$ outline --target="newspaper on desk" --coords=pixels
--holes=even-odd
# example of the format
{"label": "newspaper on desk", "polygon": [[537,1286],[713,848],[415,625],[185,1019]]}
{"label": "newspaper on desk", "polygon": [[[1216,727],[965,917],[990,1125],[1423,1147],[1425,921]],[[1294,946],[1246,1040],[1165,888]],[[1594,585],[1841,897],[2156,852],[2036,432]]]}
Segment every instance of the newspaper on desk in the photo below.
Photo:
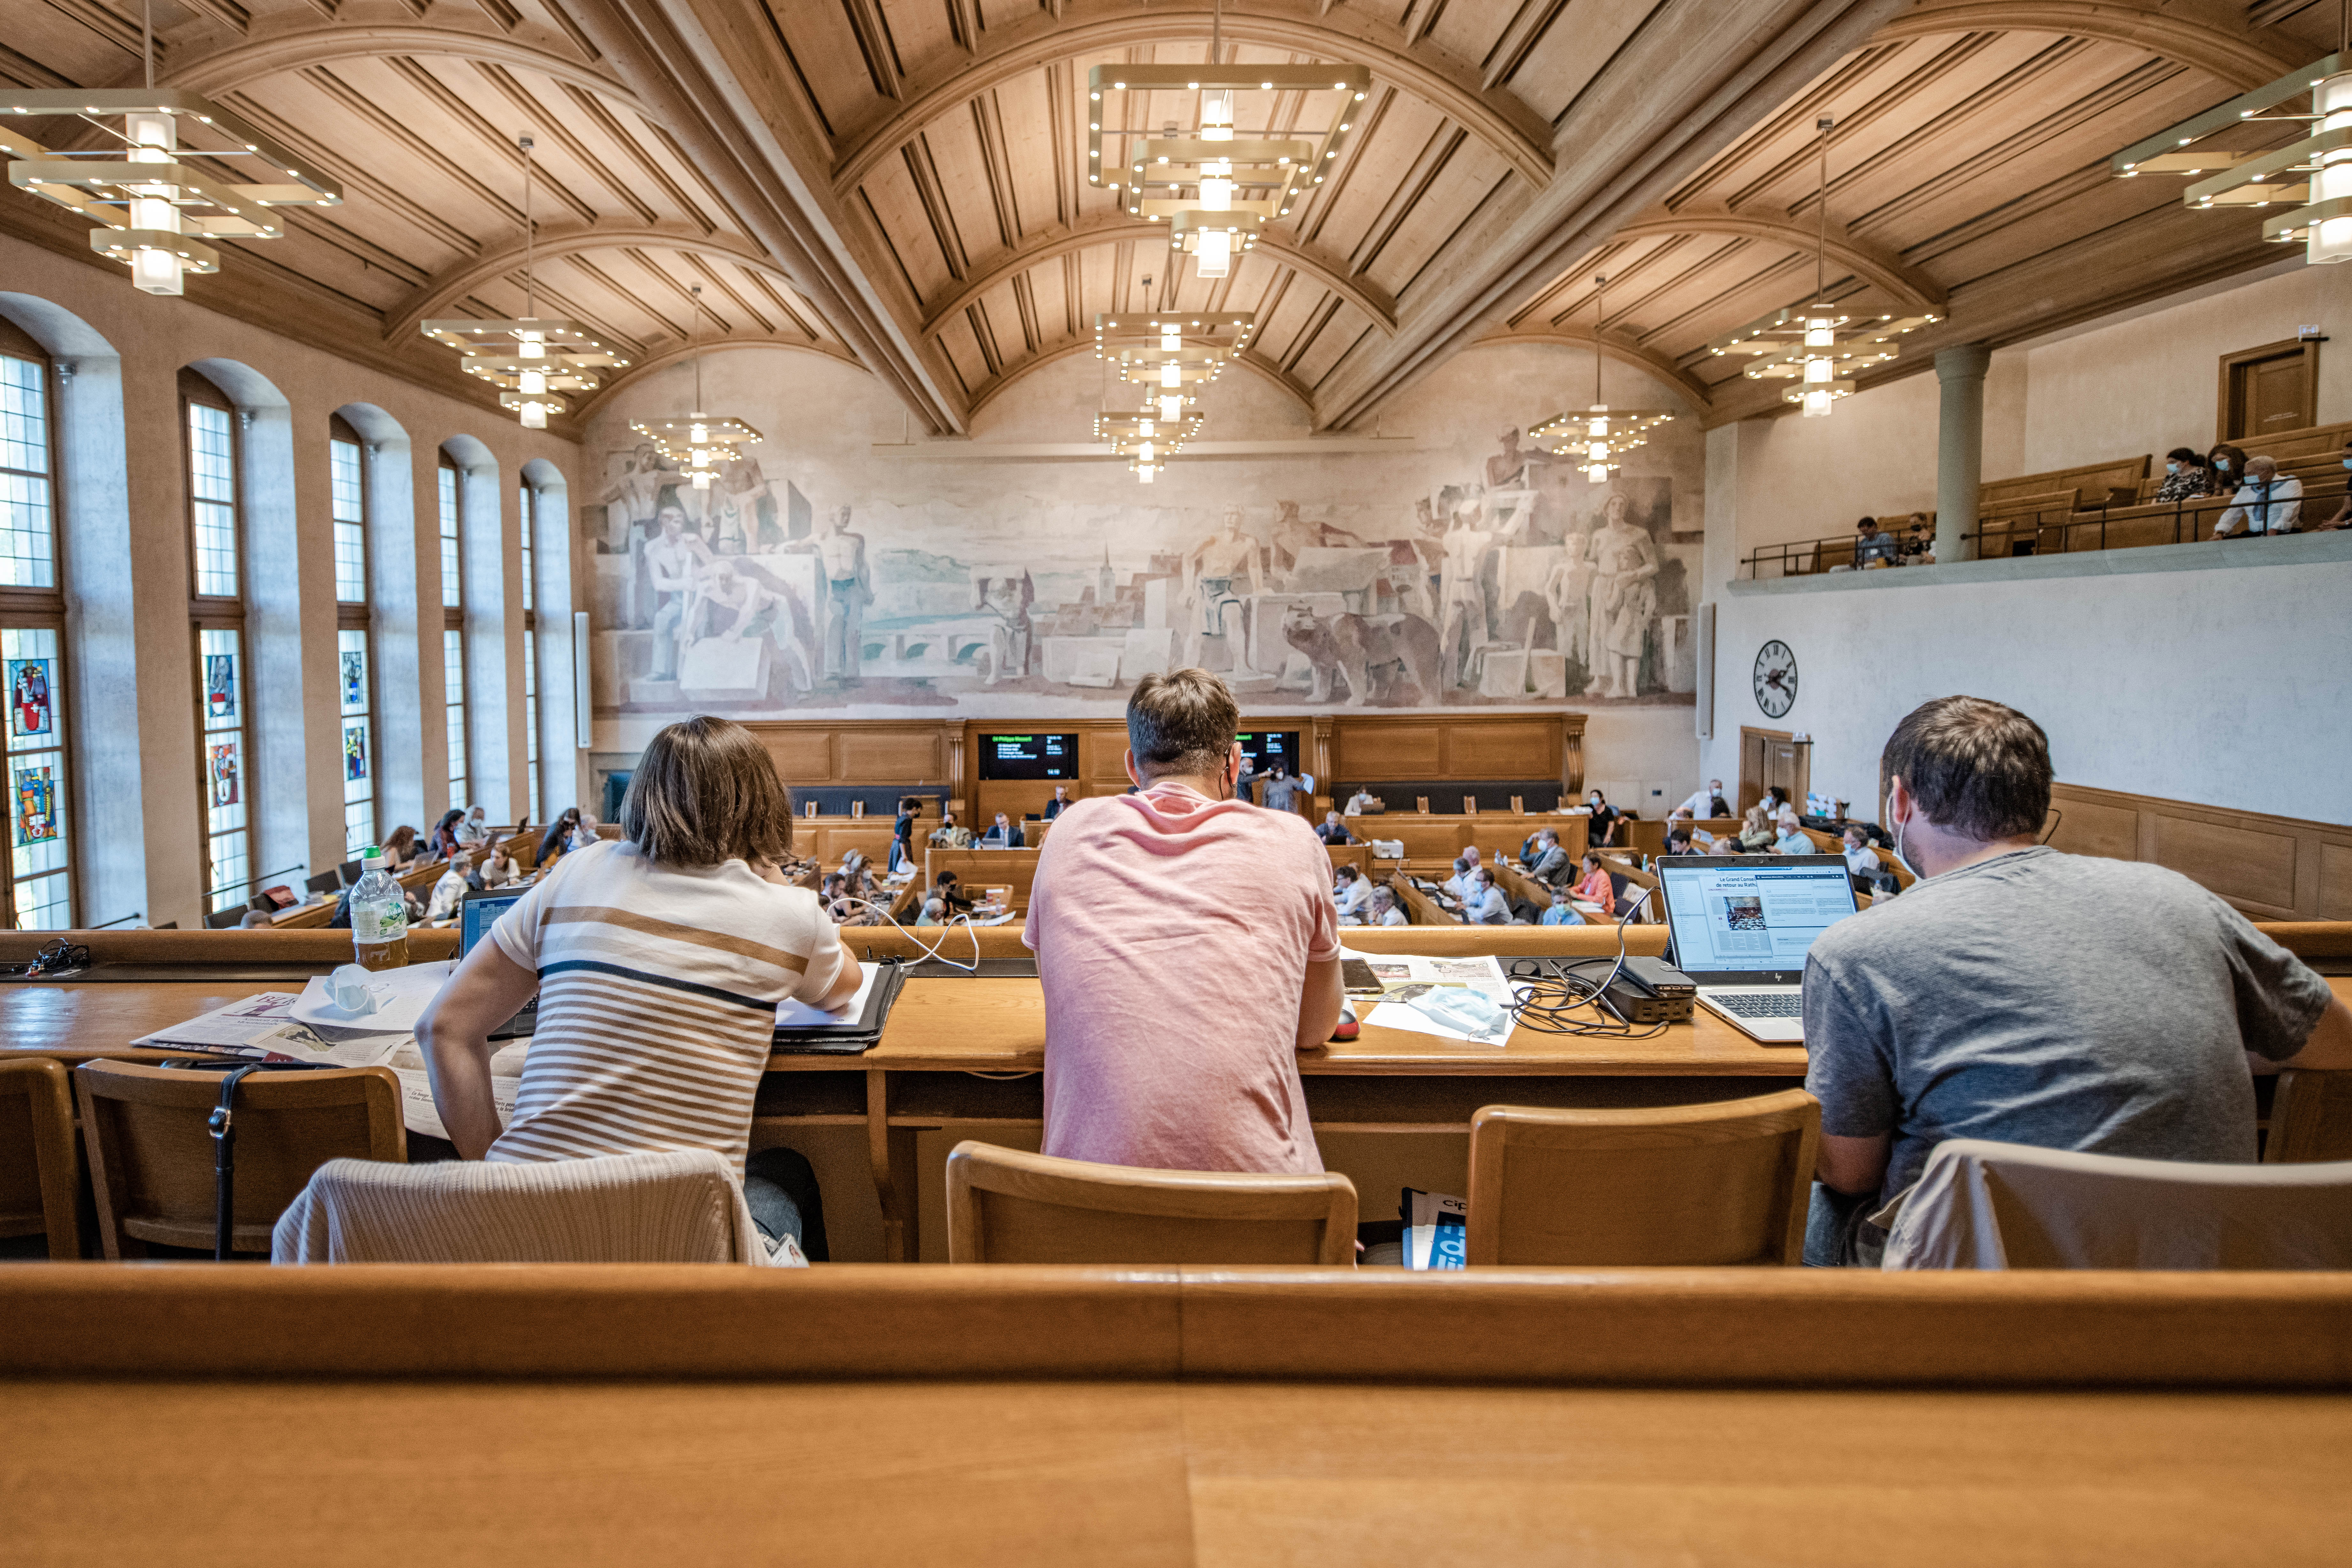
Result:
{"label": "newspaper on desk", "polygon": [[1492,955],[1431,957],[1350,952],[1343,947],[1342,957],[1363,957],[1383,985],[1383,995],[1362,1018],[1364,1024],[1498,1047],[1507,1042],[1514,1024],[1507,1013],[1487,1026],[1474,1029],[1445,1020],[1432,1010],[1448,991],[1476,994],[1499,1008],[1507,1008],[1515,999],[1499,961]]}

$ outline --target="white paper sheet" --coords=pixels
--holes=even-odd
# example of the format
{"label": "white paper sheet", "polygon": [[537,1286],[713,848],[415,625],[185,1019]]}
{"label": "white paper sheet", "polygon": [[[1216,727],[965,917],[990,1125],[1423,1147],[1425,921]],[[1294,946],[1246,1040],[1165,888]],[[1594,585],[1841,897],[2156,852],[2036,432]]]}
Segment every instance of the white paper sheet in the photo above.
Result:
{"label": "white paper sheet", "polygon": [[862,1020],[866,1002],[882,965],[877,963],[868,962],[859,964],[863,974],[856,994],[841,1014],[828,1013],[797,1001],[789,999],[779,1005],[777,1011],[777,1027],[856,1027]]}
{"label": "white paper sheet", "polygon": [[374,1035],[341,1040],[328,1040],[290,1018],[294,993],[265,992],[131,1041],[132,1045],[157,1048],[183,1049],[247,1059],[318,1062],[344,1067],[376,1065],[410,1037],[403,1035]]}
{"label": "white paper sheet", "polygon": [[1433,989],[1452,987],[1475,991],[1499,1005],[1507,1005],[1515,999],[1499,961],[1491,955],[1435,957],[1386,953],[1362,953],[1393,999],[1378,1002],[1362,1018],[1363,1024],[1493,1046],[1506,1045],[1514,1026],[1507,1015],[1486,1033],[1475,1035],[1441,1021],[1411,1004],[1411,997]]}
{"label": "white paper sheet", "polygon": [[[448,1135],[434,1101],[427,1074],[421,1069],[394,1071],[401,1083],[403,1117],[406,1131],[447,1141]],[[512,1123],[520,1081],[520,1077],[494,1076],[490,1079],[493,1100],[502,1127]]]}

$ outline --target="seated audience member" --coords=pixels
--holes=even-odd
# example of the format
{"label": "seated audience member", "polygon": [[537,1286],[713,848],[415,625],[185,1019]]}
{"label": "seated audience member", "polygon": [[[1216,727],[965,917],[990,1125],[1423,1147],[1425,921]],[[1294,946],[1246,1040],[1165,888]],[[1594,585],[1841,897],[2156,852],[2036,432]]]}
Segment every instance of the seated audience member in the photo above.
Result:
{"label": "seated audience member", "polygon": [[842,873],[832,871],[824,874],[820,880],[818,891],[822,906],[831,918],[838,921],[845,911],[839,902],[846,893],[846,882]]}
{"label": "seated audience member", "polygon": [[1958,696],[1923,704],[1898,725],[1881,756],[1885,821],[1920,879],[1899,899],[1825,930],[1812,943],[1801,990],[1810,1091],[1822,1101],[1822,1143],[1807,1262],[1876,1264],[1885,1234],[1864,1218],[1913,1185],[1937,1141],[1976,1137],[2045,1148],[2181,1162],[2242,1164],[2257,1158],[2255,1102],[2249,1068],[2352,1068],[2352,1015],[2321,979],[2220,899],[2174,871],[2147,863],[2064,854],[2036,843],[2049,812],[2052,770],[2046,734],[2027,716],[1991,701]]}
{"label": "seated audience member", "polygon": [[509,842],[501,842],[486,847],[469,881],[477,891],[506,886],[520,879],[520,869],[511,852]]}
{"label": "seated audience member", "polygon": [[427,859],[445,859],[461,847],[457,826],[464,819],[463,810],[451,809],[439,821],[430,835]]}
{"label": "seated audience member", "polygon": [[[2333,531],[2352,527],[2352,489],[2347,489],[2345,498],[2334,513],[2324,521],[2314,526],[2316,531]],[[2347,440],[2341,464],[2346,470],[2352,470],[2352,440]],[[2352,474],[2347,474],[2347,481],[2352,481]]]}
{"label": "seated audience member", "polygon": [[430,921],[446,920],[455,914],[466,893],[469,890],[470,855],[464,848],[457,848],[450,853],[445,871],[435,884],[426,910],[426,919]]}
{"label": "seated audience member", "polygon": [[[705,715],[667,727],[651,739],[638,761],[620,815],[624,837],[568,855],[562,874],[537,883],[462,960],[415,1029],[439,1114],[462,1158],[529,1162],[705,1148],[744,1168],[748,1206],[772,1249],[826,1258],[820,1197],[807,1161],[787,1149],[766,1149],[746,1160],[754,1100],[771,1053],[776,1005],[790,997],[836,1013],[853,1001],[863,977],[812,894],[782,881],[793,826],[789,798],[765,747],[742,725]],[[489,1033],[537,993],[541,1003],[511,1122],[502,1128],[491,1096]]]}
{"label": "seated audience member", "polygon": [[1572,900],[1597,906],[1601,915],[1613,917],[1615,910],[1615,896],[1614,886],[1599,853],[1588,849],[1581,861],[1583,874],[1569,891]]}
{"label": "seated audience member", "polygon": [[1590,816],[1589,842],[1596,847],[1614,846],[1618,841],[1616,836],[1621,828],[1622,814],[1607,803],[1602,792],[1594,789],[1588,791],[1587,801]]}
{"label": "seated audience member", "polygon": [[1508,899],[1496,884],[1491,868],[1482,866],[1472,870],[1469,882],[1469,896],[1464,900],[1464,920],[1469,923],[1490,924],[1511,924],[1511,911]]}
{"label": "seated audience member", "polygon": [[1790,808],[1791,799],[1785,786],[1775,784],[1767,787],[1764,804],[1768,819],[1777,819],[1781,813]]}
{"label": "seated audience member", "polygon": [[1235,700],[1216,675],[1188,668],[1139,680],[1129,700],[1127,768],[1139,794],[1084,799],[1066,811],[1041,853],[1024,929],[1045,986],[1044,1151],[1046,1154],[1137,1166],[1225,1172],[1314,1173],[1322,1169],[1297,1068],[1297,1053],[1322,1047],[1340,1019],[1343,996],[1328,858],[1305,822],[1236,798],[1243,770]]}
{"label": "seated audience member", "polygon": [[2204,458],[2188,447],[2176,447],[2167,454],[2164,478],[2151,500],[2156,502],[2172,502],[2200,499],[2210,493],[2210,472]]}
{"label": "seated audience member", "polygon": [[458,842],[470,849],[489,843],[491,837],[486,807],[478,804],[471,807],[457,826]]}
{"label": "seated audience member", "polygon": [[1358,842],[1337,810],[1327,812],[1324,823],[1315,830],[1319,839],[1327,845],[1343,846]]}
{"label": "seated audience member", "polygon": [[1398,906],[1393,889],[1384,884],[1372,889],[1367,907],[1366,923],[1377,926],[1402,926],[1410,924],[1409,917]]}
{"label": "seated audience member", "polygon": [[1555,886],[1569,875],[1571,863],[1559,842],[1557,831],[1548,826],[1539,829],[1532,836],[1530,843],[1522,852],[1522,865],[1530,878]]}
{"label": "seated audience member", "polygon": [[1055,784],[1054,797],[1044,807],[1044,819],[1050,822],[1055,820],[1071,803],[1068,798],[1066,785]]}
{"label": "seated audience member", "polygon": [[1687,826],[1679,826],[1671,830],[1668,836],[1665,854],[1669,856],[1699,856],[1706,852],[1695,842],[1694,830]]}
{"label": "seated audience member", "polygon": [[552,858],[568,848],[572,832],[580,819],[580,811],[576,806],[565,810],[541,835],[534,868],[542,868]]}
{"label": "seated audience member", "polygon": [[2299,480],[2292,476],[2279,477],[2273,458],[2260,455],[2247,461],[2245,480],[2218,520],[2213,534],[2218,539],[2242,531],[2251,535],[2296,533],[2302,488]]}
{"label": "seated audience member", "polygon": [[571,848],[576,850],[590,847],[602,841],[599,820],[593,813],[583,809],[571,835]]}
{"label": "seated audience member", "polygon": [[1924,513],[1914,512],[1910,517],[1906,532],[1900,544],[1900,563],[1905,565],[1935,563],[1933,530]]}
{"label": "seated audience member", "polygon": [[1454,859],[1451,875],[1440,885],[1449,898],[1458,902],[1467,900],[1471,892],[1472,874],[1478,867],[1478,856],[1475,847],[1469,847]]}
{"label": "seated audience member", "polygon": [[418,858],[417,834],[413,826],[403,825],[395,827],[381,847],[383,850],[387,870],[396,872],[414,865]]}
{"label": "seated audience member", "polygon": [[1857,823],[1849,823],[1843,831],[1843,854],[1850,872],[1858,879],[1865,878],[1879,869],[1884,863],[1876,850],[1870,846],[1868,827]]}
{"label": "seated audience member", "polygon": [[1024,840],[1020,828],[1012,823],[1007,814],[1000,812],[995,815],[994,821],[982,839],[980,847],[986,848],[1018,848],[1024,847]]}
{"label": "seated audience member", "polygon": [[1538,923],[1543,925],[1581,925],[1589,923],[1583,914],[1565,897],[1557,897],[1540,914]]}
{"label": "seated audience member", "polygon": [[969,830],[959,826],[952,812],[943,814],[941,826],[929,835],[927,842],[931,847],[968,848],[972,846],[972,838]]}
{"label": "seated audience member", "polygon": [[915,923],[919,926],[940,926],[947,922],[947,907],[943,900],[935,896],[925,899],[919,910]]}
{"label": "seated audience member", "polygon": [[1369,904],[1371,884],[1354,866],[1344,865],[1338,868],[1334,875],[1334,900],[1335,910],[1342,924],[1362,924],[1364,912]]}
{"label": "seated audience member", "polygon": [[940,871],[935,880],[935,895],[946,904],[950,913],[969,914],[973,906],[974,900],[964,890],[955,871],[950,869]]}
{"label": "seated audience member", "polygon": [[2231,496],[2245,480],[2249,462],[2242,448],[2221,442],[2210,449],[2207,458],[2209,494],[2216,496]]}
{"label": "seated audience member", "polygon": [[1734,853],[1756,853],[1769,850],[1778,836],[1769,819],[1765,803],[1759,802],[1743,814],[1740,830],[1733,836],[1728,847]]}
{"label": "seated audience member", "polygon": [[269,911],[249,909],[245,911],[236,929],[245,930],[271,928],[275,923],[274,917]]}
{"label": "seated audience member", "polygon": [[1732,816],[1723,794],[1723,782],[1719,779],[1711,779],[1705,787],[1696,791],[1676,808],[1696,818],[1702,816],[1709,818]]}
{"label": "seated audience member", "polygon": [[1384,809],[1384,803],[1378,797],[1372,795],[1366,786],[1361,786],[1348,799],[1345,815],[1352,816],[1370,813],[1379,813]]}
{"label": "seated audience member", "polygon": [[1899,546],[1894,535],[1882,527],[1875,518],[1864,517],[1858,521],[1853,564],[1857,570],[1880,563],[1892,564],[1898,555]]}
{"label": "seated audience member", "polygon": [[1816,855],[1822,851],[1805,832],[1796,813],[1791,809],[1783,809],[1777,821],[1777,836],[1771,848],[1774,853],[1781,855]]}

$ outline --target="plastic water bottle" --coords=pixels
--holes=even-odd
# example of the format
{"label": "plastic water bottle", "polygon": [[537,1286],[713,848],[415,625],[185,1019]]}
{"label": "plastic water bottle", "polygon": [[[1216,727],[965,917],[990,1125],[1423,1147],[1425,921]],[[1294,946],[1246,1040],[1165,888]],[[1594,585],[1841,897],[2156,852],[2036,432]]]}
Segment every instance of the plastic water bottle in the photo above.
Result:
{"label": "plastic water bottle", "polygon": [[379,847],[369,846],[362,851],[362,875],[352,889],[349,904],[357,964],[374,972],[403,967],[409,964],[406,894],[385,868],[385,859]]}

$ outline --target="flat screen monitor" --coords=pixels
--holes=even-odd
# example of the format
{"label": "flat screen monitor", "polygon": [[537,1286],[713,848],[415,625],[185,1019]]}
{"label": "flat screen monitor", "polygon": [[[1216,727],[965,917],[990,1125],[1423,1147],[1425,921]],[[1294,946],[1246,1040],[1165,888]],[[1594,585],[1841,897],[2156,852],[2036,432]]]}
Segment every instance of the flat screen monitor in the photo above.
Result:
{"label": "flat screen monitor", "polygon": [[1073,732],[1029,732],[1025,733],[983,733],[980,738],[980,778],[985,781],[1066,781],[1075,779],[1079,736]]}
{"label": "flat screen monitor", "polygon": [[1264,732],[1242,732],[1236,735],[1247,766],[1252,772],[1268,771],[1278,763],[1295,775],[1300,771],[1299,731],[1267,731]]}
{"label": "flat screen monitor", "polygon": [[1665,898],[1676,967],[1704,983],[1725,984],[1729,976],[1759,984],[1800,984],[1813,939],[1830,925],[1854,914],[1857,908],[1845,862],[1839,857],[1781,857],[1759,855],[1732,858],[1662,858],[1657,863]]}

